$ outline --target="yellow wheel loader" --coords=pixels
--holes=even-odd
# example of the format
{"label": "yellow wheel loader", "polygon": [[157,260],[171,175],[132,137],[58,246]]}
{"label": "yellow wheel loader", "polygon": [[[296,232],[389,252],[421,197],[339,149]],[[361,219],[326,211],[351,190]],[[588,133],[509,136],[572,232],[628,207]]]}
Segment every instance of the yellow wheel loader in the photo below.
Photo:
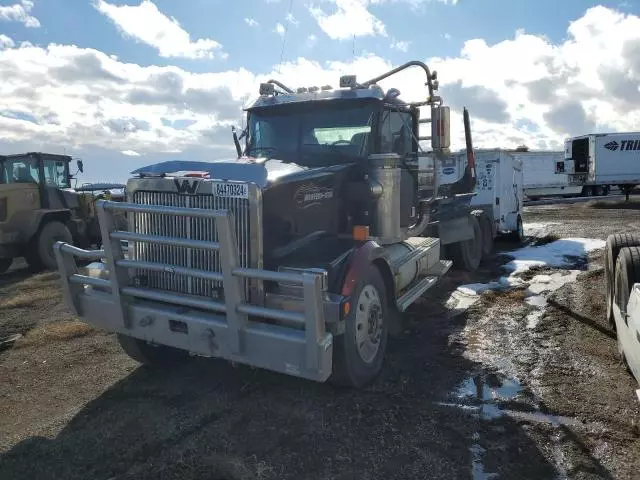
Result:
{"label": "yellow wheel loader", "polygon": [[[0,274],[8,270],[16,257],[24,257],[31,268],[36,270],[53,269],[57,266],[52,248],[56,241],[64,241],[80,246],[90,246],[100,242],[100,234],[96,215],[93,195],[79,192],[71,188],[72,177],[69,168],[71,156],[34,152],[0,157]],[[78,171],[83,172],[82,160],[77,160]]]}

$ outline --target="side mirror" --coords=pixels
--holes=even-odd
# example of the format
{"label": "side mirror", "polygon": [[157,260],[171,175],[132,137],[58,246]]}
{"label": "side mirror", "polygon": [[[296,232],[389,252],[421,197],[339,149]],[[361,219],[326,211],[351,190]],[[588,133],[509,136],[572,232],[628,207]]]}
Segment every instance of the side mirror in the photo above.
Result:
{"label": "side mirror", "polygon": [[450,107],[444,106],[432,106],[431,111],[431,128],[432,126],[431,142],[433,150],[439,150],[448,149],[450,146]]}
{"label": "side mirror", "polygon": [[81,160],[77,160],[77,167],[80,172],[83,173],[83,161]]}

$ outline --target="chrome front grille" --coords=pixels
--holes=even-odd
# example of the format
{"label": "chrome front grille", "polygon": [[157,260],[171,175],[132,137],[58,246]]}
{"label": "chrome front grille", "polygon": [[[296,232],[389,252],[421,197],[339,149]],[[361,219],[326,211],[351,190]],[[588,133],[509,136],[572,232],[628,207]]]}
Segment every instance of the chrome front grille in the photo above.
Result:
{"label": "chrome front grille", "polygon": [[[158,205],[206,209],[228,209],[233,213],[235,220],[235,231],[239,249],[239,261],[241,267],[251,267],[251,237],[250,204],[248,199],[220,197],[212,195],[182,195],[170,192],[150,191],[135,191],[133,195],[133,203],[148,205]],[[135,232],[143,234],[152,234],[197,240],[218,242],[214,219],[191,218],[143,213],[134,213],[131,226]],[[187,248],[146,243],[138,243],[129,249],[129,255],[136,260],[200,269],[213,272],[221,272],[219,251],[205,251]],[[222,290],[222,282],[183,276],[168,272],[156,272],[137,270],[135,274],[137,281],[151,288],[201,296],[210,298],[219,296]],[[245,290],[249,296],[249,283],[245,280]]]}

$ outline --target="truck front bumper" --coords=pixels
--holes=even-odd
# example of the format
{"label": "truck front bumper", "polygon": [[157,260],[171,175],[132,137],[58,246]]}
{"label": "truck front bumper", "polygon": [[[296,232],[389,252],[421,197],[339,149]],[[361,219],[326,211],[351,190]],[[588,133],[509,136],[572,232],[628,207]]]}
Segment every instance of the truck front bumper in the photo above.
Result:
{"label": "truck front bumper", "polygon": [[[326,272],[312,269],[295,272],[278,272],[236,267],[237,245],[233,240],[231,215],[229,211],[180,208],[100,201],[97,205],[105,250],[89,251],[59,242],[54,246],[67,305],[82,320],[94,326],[157,344],[179,348],[199,355],[216,357],[321,382],[327,380],[332,370],[333,336],[325,327],[325,316],[339,317],[342,297],[326,293]],[[121,241],[156,242],[168,245],[190,242],[186,239],[135,234],[116,230],[111,211],[124,211],[215,218],[219,234],[219,243],[209,245],[193,242],[194,248],[218,248],[223,260],[221,273],[169,265],[148,263],[125,258]],[[219,275],[224,284],[224,301],[215,301],[204,298],[133,286],[129,269],[143,268],[198,277]],[[275,295],[267,298],[266,307],[247,304],[239,280],[242,276],[297,286],[300,293],[298,298]],[[93,275],[81,274],[75,258],[95,260],[104,258],[106,270]]]}

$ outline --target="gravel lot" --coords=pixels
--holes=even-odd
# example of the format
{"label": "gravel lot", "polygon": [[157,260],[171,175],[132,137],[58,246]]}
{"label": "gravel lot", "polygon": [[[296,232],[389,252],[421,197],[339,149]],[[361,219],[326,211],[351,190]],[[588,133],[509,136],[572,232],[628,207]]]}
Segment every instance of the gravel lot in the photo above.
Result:
{"label": "gravel lot", "polygon": [[[0,479],[270,479],[575,478],[637,478],[640,465],[639,404],[635,394],[636,384],[618,361],[614,334],[604,320],[604,283],[601,251],[593,251],[587,261],[575,259],[563,270],[538,267],[522,275],[522,285],[508,291],[483,293],[468,310],[450,310],[450,295],[462,284],[493,281],[502,275],[501,265],[510,259],[499,255],[472,276],[454,271],[406,314],[404,332],[390,342],[386,366],[378,381],[362,391],[344,390],[224,362],[198,359],[173,370],[156,373],[140,367],[122,353],[114,337],[76,322],[63,305],[55,273],[32,275],[19,268],[0,278],[0,337],[13,333],[24,335],[13,347],[0,353]],[[525,207],[525,227],[539,245],[556,238],[583,237],[605,239],[608,234],[626,230],[640,230],[640,203],[631,207],[608,202]],[[560,277],[574,269],[572,280],[545,297],[548,306],[538,310],[528,299],[527,288],[535,279]]]}

